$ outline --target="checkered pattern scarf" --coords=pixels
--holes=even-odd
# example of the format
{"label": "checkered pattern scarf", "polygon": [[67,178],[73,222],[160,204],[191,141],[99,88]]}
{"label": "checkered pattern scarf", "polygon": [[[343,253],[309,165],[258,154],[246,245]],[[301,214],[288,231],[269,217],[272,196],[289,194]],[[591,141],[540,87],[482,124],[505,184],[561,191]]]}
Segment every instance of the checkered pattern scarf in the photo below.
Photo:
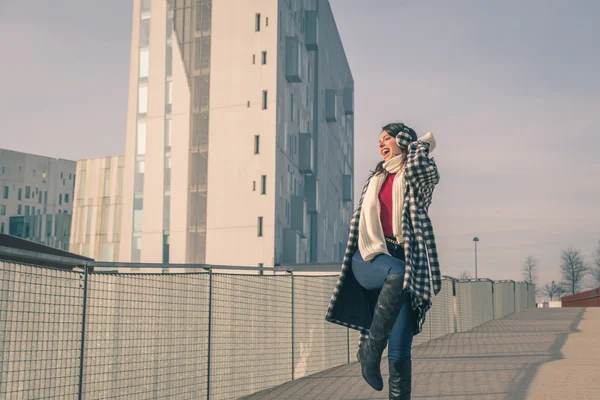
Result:
{"label": "checkered pattern scarf", "polygon": [[[440,178],[438,170],[434,160],[429,157],[430,148],[435,147],[435,140],[430,133],[413,143],[410,135],[401,132],[396,138],[400,147],[407,149],[408,153],[405,168],[405,180],[406,184],[402,217],[402,227],[406,264],[404,283],[404,289],[411,293],[413,309],[417,312],[417,329],[415,334],[420,332],[425,321],[425,315],[431,306],[431,287],[436,296],[441,289],[441,274],[432,223],[428,215],[428,209],[432,201],[433,190]],[[373,175],[371,175],[364,186],[359,204],[351,219],[349,237],[340,276],[337,282],[327,311],[326,320],[361,331],[361,342],[368,333],[368,327],[357,326],[334,319],[332,311],[351,264],[352,257],[358,246],[359,225],[362,203],[370,181]]]}

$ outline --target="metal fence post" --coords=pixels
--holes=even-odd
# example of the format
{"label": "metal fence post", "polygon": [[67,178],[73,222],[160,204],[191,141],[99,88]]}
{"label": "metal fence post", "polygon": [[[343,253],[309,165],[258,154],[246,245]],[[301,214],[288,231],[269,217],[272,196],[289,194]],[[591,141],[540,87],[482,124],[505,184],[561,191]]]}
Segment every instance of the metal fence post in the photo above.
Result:
{"label": "metal fence post", "polygon": [[347,355],[348,365],[350,362],[350,330],[351,329],[347,328]]}
{"label": "metal fence post", "polygon": [[494,320],[496,319],[495,314],[495,303],[494,286],[495,286],[494,282],[491,282],[491,290],[492,302],[491,300],[492,308],[492,320]]}
{"label": "metal fence post", "polygon": [[294,370],[295,360],[295,342],[294,335],[295,337],[294,323],[295,319],[294,287],[294,275],[292,270],[291,272],[291,329],[291,352],[292,350],[291,358],[292,362],[291,369],[291,379],[294,380],[295,378]]}
{"label": "metal fence post", "polygon": [[211,365],[211,345],[212,323],[212,314],[213,282],[213,273],[211,268],[209,271],[209,290],[208,313],[208,322],[207,345],[207,396],[207,400],[211,399],[210,398],[210,389]]}
{"label": "metal fence post", "polygon": [[83,382],[84,366],[85,344],[86,313],[87,309],[87,302],[88,280],[88,267],[87,262],[83,265],[84,271],[84,278],[83,295],[82,318],[81,338],[80,353],[80,362],[79,379],[78,396],[78,400],[82,400],[83,396]]}
{"label": "metal fence post", "polygon": [[453,278],[452,283],[452,290],[453,310],[453,329],[454,333],[458,333],[458,328],[457,326],[458,322],[457,309],[456,288],[456,282]]}

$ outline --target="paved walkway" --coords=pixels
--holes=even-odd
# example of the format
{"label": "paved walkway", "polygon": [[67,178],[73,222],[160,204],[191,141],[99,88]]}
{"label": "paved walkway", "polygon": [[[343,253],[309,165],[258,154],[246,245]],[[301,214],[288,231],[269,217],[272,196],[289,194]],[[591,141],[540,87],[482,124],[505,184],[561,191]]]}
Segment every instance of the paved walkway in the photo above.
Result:
{"label": "paved walkway", "polygon": [[[549,400],[558,399],[595,400],[600,399],[600,376],[598,372],[600,363],[600,308],[566,308],[562,309],[535,309],[511,315],[503,319],[489,322],[468,332],[448,335],[413,348],[413,399],[488,399],[499,400],[518,399]],[[383,392],[375,392],[362,379],[358,363],[352,363],[301,379],[246,397],[247,400],[320,399],[342,400],[347,399],[387,399],[387,382]],[[387,372],[387,365],[385,360],[382,364],[382,372]]]}

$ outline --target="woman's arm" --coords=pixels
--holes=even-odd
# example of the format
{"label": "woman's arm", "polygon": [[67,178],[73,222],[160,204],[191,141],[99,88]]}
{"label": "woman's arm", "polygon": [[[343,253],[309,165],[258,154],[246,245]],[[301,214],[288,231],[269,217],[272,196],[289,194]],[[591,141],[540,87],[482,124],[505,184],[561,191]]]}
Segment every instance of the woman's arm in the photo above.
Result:
{"label": "woman's arm", "polygon": [[421,191],[425,190],[429,191],[433,190],[433,187],[439,183],[440,177],[439,172],[434,160],[429,157],[429,153],[436,147],[436,140],[429,131],[426,135],[411,144],[405,134],[401,133],[396,137],[399,147],[408,148],[408,153],[405,168],[405,180],[416,190]]}

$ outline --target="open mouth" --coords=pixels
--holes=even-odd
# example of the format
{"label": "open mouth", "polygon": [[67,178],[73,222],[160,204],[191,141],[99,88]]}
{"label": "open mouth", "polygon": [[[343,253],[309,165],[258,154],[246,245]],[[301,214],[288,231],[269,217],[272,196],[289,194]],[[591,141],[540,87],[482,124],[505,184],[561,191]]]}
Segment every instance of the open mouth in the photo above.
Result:
{"label": "open mouth", "polygon": [[381,153],[384,157],[390,154],[390,149],[386,148],[384,148],[381,152]]}

